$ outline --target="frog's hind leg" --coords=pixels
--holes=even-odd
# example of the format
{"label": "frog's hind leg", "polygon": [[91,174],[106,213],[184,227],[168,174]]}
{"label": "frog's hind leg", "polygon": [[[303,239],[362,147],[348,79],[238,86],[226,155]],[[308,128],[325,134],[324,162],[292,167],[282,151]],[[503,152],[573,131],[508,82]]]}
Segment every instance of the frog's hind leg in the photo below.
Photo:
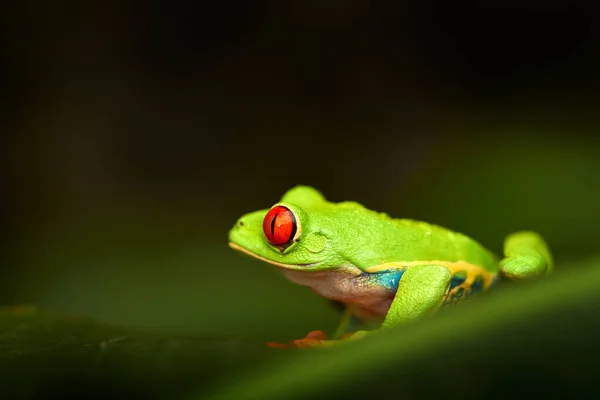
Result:
{"label": "frog's hind leg", "polygon": [[520,279],[537,276],[551,272],[553,268],[553,260],[549,249],[545,241],[539,234],[529,231],[520,231],[510,235],[505,239],[504,246],[504,258],[500,261],[499,266],[501,271],[504,276],[510,279]]}

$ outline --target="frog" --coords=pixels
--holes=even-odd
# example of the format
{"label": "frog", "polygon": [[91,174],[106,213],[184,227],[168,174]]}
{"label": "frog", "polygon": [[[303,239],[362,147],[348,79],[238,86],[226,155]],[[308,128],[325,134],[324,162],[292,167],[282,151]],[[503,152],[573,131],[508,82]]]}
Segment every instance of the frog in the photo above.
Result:
{"label": "frog", "polygon": [[[268,347],[281,348],[304,348],[334,345],[368,337],[378,332],[411,322],[489,290],[501,281],[523,281],[551,273],[553,269],[553,258],[547,243],[541,235],[531,230],[522,230],[506,235],[501,258],[470,237],[438,225],[406,218],[393,218],[385,213],[372,210],[355,201],[331,202],[313,186],[297,185],[290,189],[271,207],[243,214],[235,223],[228,235],[229,248],[273,266],[291,282],[310,288],[315,293],[344,307],[343,315],[335,335],[329,340],[325,331],[317,330],[289,343],[267,342]],[[351,321],[370,321],[376,328],[348,332]]]}

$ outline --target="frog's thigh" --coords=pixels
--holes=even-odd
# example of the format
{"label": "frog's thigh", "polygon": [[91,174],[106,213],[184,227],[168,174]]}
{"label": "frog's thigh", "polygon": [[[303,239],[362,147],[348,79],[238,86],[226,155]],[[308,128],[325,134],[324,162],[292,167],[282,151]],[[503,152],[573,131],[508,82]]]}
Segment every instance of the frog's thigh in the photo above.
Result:
{"label": "frog's thigh", "polygon": [[499,266],[501,271],[506,277],[514,279],[519,279],[551,272],[552,266],[552,257],[546,243],[542,237],[535,232],[527,231],[522,231],[511,234],[505,239],[504,246],[504,254],[505,258],[500,261]]}
{"label": "frog's thigh", "polygon": [[452,276],[448,268],[437,265],[419,265],[408,268],[400,280],[396,294],[385,319],[382,325],[383,328],[394,326],[411,320],[425,314],[437,310],[442,303],[448,290]]}

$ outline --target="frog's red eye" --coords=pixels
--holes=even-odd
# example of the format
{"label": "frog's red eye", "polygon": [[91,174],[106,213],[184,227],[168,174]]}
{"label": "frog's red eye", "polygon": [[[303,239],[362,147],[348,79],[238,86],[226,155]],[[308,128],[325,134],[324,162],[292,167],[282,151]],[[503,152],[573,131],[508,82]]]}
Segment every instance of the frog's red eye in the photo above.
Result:
{"label": "frog's red eye", "polygon": [[297,223],[293,212],[285,206],[275,206],[268,212],[263,221],[263,231],[268,241],[275,246],[283,246],[293,241],[297,230]]}

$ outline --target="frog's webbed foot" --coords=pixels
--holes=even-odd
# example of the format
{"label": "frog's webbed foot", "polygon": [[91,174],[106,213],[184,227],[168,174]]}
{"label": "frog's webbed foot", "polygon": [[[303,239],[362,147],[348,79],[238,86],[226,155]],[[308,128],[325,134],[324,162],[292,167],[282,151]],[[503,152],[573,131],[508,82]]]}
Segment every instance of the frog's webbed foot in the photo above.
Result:
{"label": "frog's webbed foot", "polygon": [[322,331],[316,330],[307,334],[305,338],[292,341],[288,343],[268,342],[266,346],[273,348],[305,348],[322,347],[335,345],[360,338],[364,336],[363,330],[355,333],[348,333],[342,336],[341,340],[327,340],[327,334]]}

